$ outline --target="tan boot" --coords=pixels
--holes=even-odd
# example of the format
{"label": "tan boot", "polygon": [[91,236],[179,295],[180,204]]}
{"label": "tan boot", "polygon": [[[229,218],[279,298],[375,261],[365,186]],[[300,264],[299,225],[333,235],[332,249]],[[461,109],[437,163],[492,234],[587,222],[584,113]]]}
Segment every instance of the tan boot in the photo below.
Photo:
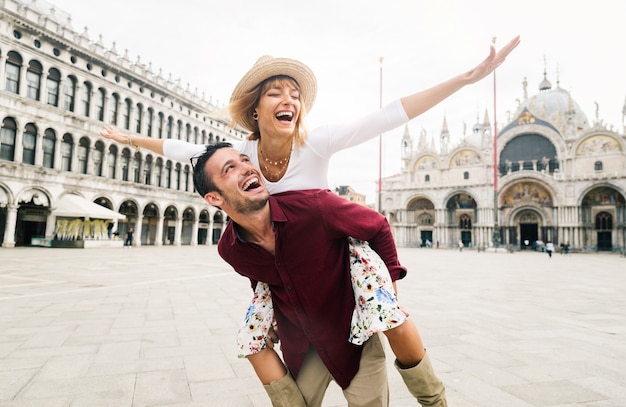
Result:
{"label": "tan boot", "polygon": [[273,407],[306,407],[306,404],[299,388],[289,372],[282,378],[263,386],[271,400]]}
{"label": "tan boot", "polygon": [[397,360],[394,364],[401,375],[409,391],[423,407],[429,406],[438,407],[447,407],[447,402],[445,396],[445,388],[441,380],[435,374],[427,352],[417,366],[406,369],[399,368]]}

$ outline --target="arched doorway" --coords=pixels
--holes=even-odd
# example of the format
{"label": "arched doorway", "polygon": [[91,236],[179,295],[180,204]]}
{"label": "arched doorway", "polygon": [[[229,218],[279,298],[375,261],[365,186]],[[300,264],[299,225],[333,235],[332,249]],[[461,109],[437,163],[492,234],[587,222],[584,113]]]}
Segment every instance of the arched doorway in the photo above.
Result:
{"label": "arched doorway", "polygon": [[224,222],[224,217],[222,212],[221,211],[217,211],[213,217],[213,221],[214,225],[212,233],[212,242],[213,244],[217,244],[221,236],[222,228],[222,226]]}
{"label": "arched doorway", "polygon": [[613,220],[613,216],[609,213],[604,211],[599,213],[595,217],[595,226],[596,230],[597,248],[598,251],[612,251],[612,240]]}
{"label": "arched doorway", "polygon": [[124,201],[120,206],[119,213],[126,215],[126,219],[118,221],[118,232],[120,237],[124,239],[128,230],[131,228],[136,229],[136,224],[138,212],[138,208],[134,201]]}
{"label": "arched doorway", "polygon": [[[475,222],[476,216],[475,212],[477,204],[473,197],[465,193],[457,193],[450,198],[446,204],[446,222],[449,232],[449,241],[456,246],[460,239],[465,247],[472,247],[474,240],[472,226]],[[476,244],[485,244],[486,242],[479,242]]]}
{"label": "arched doorway", "polygon": [[432,247],[434,238],[433,231],[435,215],[435,209],[434,205],[429,199],[423,198],[415,198],[408,203],[406,213],[406,222],[408,227],[406,239],[409,246]]}
{"label": "arched doorway", "polygon": [[525,250],[529,250],[533,248],[535,243],[540,240],[539,232],[542,221],[538,213],[533,210],[526,209],[519,212],[515,218],[514,223],[518,225],[518,232],[515,241],[520,241],[520,249]]}
{"label": "arched doorway", "polygon": [[31,190],[22,194],[18,200],[19,206],[17,214],[17,220],[15,232],[15,242],[16,246],[26,246],[31,245],[32,239],[45,238],[47,220],[50,213],[50,202],[48,196],[41,191],[35,190]]}
{"label": "arched doorway", "polygon": [[176,208],[170,205],[165,211],[164,216],[163,241],[163,245],[174,245],[176,236],[176,223],[178,216]]}
{"label": "arched doorway", "polygon": [[210,215],[207,209],[200,211],[199,221],[198,234],[198,245],[205,245],[207,242],[209,226],[210,226]]}
{"label": "arched doorway", "polygon": [[191,208],[186,208],[183,213],[182,225],[181,238],[181,245],[190,245],[192,240],[193,230],[193,226],[195,222],[195,211]]}
{"label": "arched doorway", "polygon": [[159,210],[156,204],[150,202],[144,209],[143,214],[141,234],[141,241],[142,245],[155,245],[157,238],[156,234],[158,226]]}
{"label": "arched doorway", "polygon": [[625,236],[624,221],[626,217],[626,202],[623,195],[611,186],[600,186],[592,189],[584,195],[581,204],[581,216],[584,227],[583,232],[583,244],[588,248],[593,250],[594,248],[599,251],[609,251],[618,250],[624,247],[624,240]]}

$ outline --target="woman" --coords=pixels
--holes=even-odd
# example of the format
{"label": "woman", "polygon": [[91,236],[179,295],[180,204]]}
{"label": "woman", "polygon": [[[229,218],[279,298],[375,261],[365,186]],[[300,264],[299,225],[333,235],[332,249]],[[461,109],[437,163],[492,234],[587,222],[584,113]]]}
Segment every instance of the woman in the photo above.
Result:
{"label": "woman", "polygon": [[[315,76],[306,65],[292,59],[265,57],[260,58],[238,83],[231,96],[229,108],[233,123],[251,132],[249,139],[233,145],[248,156],[265,177],[268,190],[273,194],[290,190],[327,188],[327,172],[330,158],[335,152],[359,144],[408,122],[465,86],[483,79],[502,63],[508,55],[519,43],[519,36],[513,39],[497,53],[492,45],[488,57],[473,69],[428,89],[392,102],[383,109],[346,125],[318,127],[308,135],[302,123],[307,112],[313,107],[317,87]],[[397,327],[384,331],[396,356],[396,366],[412,394],[424,405],[446,406],[443,386],[432,371],[419,333],[412,320],[408,319]],[[165,140],[126,135],[108,126],[100,133],[104,137],[133,146],[145,148],[183,162],[202,152],[205,146],[169,139]],[[271,398],[269,386],[273,383],[283,382],[289,375],[268,340],[268,347],[248,357]],[[267,299],[267,289],[259,283],[255,297]]]}

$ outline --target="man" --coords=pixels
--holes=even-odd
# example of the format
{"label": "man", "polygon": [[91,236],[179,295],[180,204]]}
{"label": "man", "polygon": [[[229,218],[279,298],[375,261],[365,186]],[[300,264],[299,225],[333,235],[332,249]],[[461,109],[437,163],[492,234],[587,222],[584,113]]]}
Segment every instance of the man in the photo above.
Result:
{"label": "man", "polygon": [[384,261],[393,280],[404,277],[407,271],[399,264],[392,234],[386,219],[375,211],[344,199],[327,190],[293,191],[270,196],[265,187],[259,170],[252,165],[249,158],[234,149],[227,143],[207,146],[207,150],[194,165],[194,186],[208,203],[224,210],[231,219],[218,245],[219,254],[239,273],[249,278],[254,288],[258,280],[270,285],[276,321],[279,328],[285,362],[309,406],[320,406],[329,381],[334,380],[340,385],[351,406],[388,406],[388,389],[384,349],[377,334],[373,336],[361,347],[348,342],[352,313],[355,305],[349,272],[347,236],[368,241]]}

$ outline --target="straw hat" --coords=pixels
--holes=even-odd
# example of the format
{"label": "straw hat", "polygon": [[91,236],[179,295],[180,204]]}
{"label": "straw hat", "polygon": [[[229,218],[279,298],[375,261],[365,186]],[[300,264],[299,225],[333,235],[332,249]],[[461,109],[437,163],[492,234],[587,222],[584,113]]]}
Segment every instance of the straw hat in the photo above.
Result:
{"label": "straw hat", "polygon": [[[236,100],[244,94],[250,91],[265,80],[271,77],[281,75],[291,77],[297,82],[300,87],[300,98],[305,107],[307,112],[310,112],[314,104],[317,90],[317,82],[313,73],[309,67],[297,60],[285,58],[277,58],[267,55],[259,58],[254,65],[243,77],[235,87],[231,95],[230,101]],[[247,116],[242,119],[241,126],[253,132],[257,125],[253,118]]]}

